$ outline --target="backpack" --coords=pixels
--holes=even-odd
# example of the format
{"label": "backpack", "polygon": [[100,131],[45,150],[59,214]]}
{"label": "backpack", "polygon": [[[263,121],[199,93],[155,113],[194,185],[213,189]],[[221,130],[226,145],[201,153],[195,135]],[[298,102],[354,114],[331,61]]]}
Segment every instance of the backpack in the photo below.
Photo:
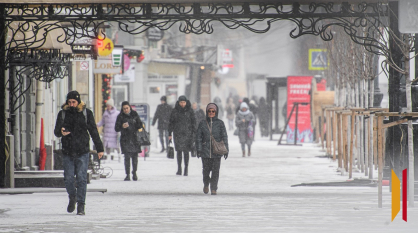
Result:
{"label": "backpack", "polygon": [[[86,126],[87,124],[87,115],[86,108],[84,108],[83,111],[82,111],[85,118]],[[62,119],[64,123],[65,116],[65,112],[63,109],[62,114]]]}

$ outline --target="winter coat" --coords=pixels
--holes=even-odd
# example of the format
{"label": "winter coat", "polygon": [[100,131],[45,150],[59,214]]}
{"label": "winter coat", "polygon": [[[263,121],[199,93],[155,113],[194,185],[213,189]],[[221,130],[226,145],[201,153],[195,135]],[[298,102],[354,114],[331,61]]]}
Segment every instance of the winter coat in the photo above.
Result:
{"label": "winter coat", "polygon": [[[236,115],[235,122],[237,129],[238,127],[238,132],[239,140],[241,144],[247,144],[251,145],[253,140],[254,139],[249,138],[248,135],[248,130],[249,122],[251,121],[254,127],[255,120],[254,116],[252,112],[250,112],[246,115],[244,115],[240,112],[239,111]],[[245,118],[245,122],[241,121]]]}
{"label": "winter coat", "polygon": [[156,127],[160,130],[167,130],[168,128],[169,121],[171,112],[172,111],[172,107],[166,103],[158,105],[158,106],[154,115],[154,116],[152,123],[153,127],[158,119],[158,127]]}
{"label": "winter coat", "polygon": [[[89,152],[90,148],[89,144],[91,136],[97,151],[99,153],[104,151],[103,145],[98,132],[95,121],[94,116],[91,110],[86,108],[85,102],[81,101],[81,103],[76,107],[76,111],[74,112],[70,110],[70,106],[66,103],[62,105],[62,109],[58,114],[56,121],[54,132],[56,137],[61,137],[62,149],[62,154],[76,157],[74,156],[80,156]],[[64,137],[61,132],[61,128],[66,128],[64,129],[69,130],[70,134]],[[83,112],[84,108],[86,110],[87,122]],[[63,112],[65,112],[65,117],[62,116]]]}
{"label": "winter coat", "polygon": [[214,99],[214,103],[218,106],[218,110],[217,112],[219,113],[216,113],[220,116],[217,118],[222,119],[224,116],[224,111],[221,99],[219,97],[215,97]]}
{"label": "winter coat", "polygon": [[258,109],[258,114],[260,123],[264,123],[268,122],[269,116],[269,109],[267,104],[264,98],[263,97],[260,99],[260,103]]}
{"label": "winter coat", "polygon": [[[121,146],[122,154],[131,153],[138,153],[142,152],[141,147],[137,140],[138,129],[143,128],[143,124],[137,112],[131,109],[129,115],[125,114],[122,109],[117,118],[115,126],[115,132],[121,132],[120,144]],[[128,121],[129,127],[127,128],[123,128],[123,124]]]}
{"label": "winter coat", "polygon": [[110,111],[106,110],[103,115],[102,120],[97,123],[97,127],[100,127],[104,125],[103,133],[104,131],[103,139],[103,143],[105,148],[118,148],[118,145],[117,140],[118,134],[115,130],[115,125],[117,117],[118,116],[120,112],[118,111],[113,107]]}
{"label": "winter coat", "polygon": [[194,111],[196,120],[196,126],[195,124],[196,128],[195,129],[197,130],[199,123],[206,118],[204,111],[202,109],[198,108],[198,109]]}
{"label": "winter coat", "polygon": [[224,155],[214,154],[212,149],[210,133],[208,126],[211,127],[213,138],[218,142],[223,141],[229,152],[228,137],[225,125],[222,120],[218,119],[218,110],[215,115],[212,119],[208,117],[206,112],[206,119],[200,122],[197,130],[196,137],[196,149],[198,154],[203,158],[220,158]]}
{"label": "winter coat", "polygon": [[235,104],[231,103],[230,103],[226,105],[225,110],[226,108],[227,119],[232,120],[235,118]]}
{"label": "winter coat", "polygon": [[175,150],[178,151],[191,151],[194,149],[195,127],[196,121],[194,112],[189,101],[187,99],[185,108],[183,108],[179,105],[179,101],[176,102],[175,108],[171,112],[168,130],[171,137],[173,133],[174,138]]}

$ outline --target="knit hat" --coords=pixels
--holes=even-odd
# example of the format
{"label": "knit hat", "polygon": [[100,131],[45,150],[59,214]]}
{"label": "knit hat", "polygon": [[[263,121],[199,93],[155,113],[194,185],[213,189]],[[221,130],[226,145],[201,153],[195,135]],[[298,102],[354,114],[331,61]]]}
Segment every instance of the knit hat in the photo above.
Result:
{"label": "knit hat", "polygon": [[111,105],[109,106],[114,107],[114,100],[112,99],[108,99],[106,103],[106,105]]}
{"label": "knit hat", "polygon": [[76,91],[71,91],[67,94],[67,98],[66,101],[68,102],[69,99],[74,99],[78,101],[78,105],[79,104],[81,103],[80,94]]}
{"label": "knit hat", "polygon": [[165,101],[166,102],[167,101],[167,97],[166,96],[162,96],[160,99],[161,101]]}
{"label": "knit hat", "polygon": [[240,106],[240,110],[243,110],[241,109],[246,108],[248,111],[249,108],[246,102],[242,102]]}
{"label": "knit hat", "polygon": [[179,101],[187,101],[187,97],[183,95],[179,97],[178,100]]}
{"label": "knit hat", "polygon": [[210,109],[215,109],[213,110],[218,111],[217,106],[213,103],[209,103],[207,106],[206,111],[208,111]]}

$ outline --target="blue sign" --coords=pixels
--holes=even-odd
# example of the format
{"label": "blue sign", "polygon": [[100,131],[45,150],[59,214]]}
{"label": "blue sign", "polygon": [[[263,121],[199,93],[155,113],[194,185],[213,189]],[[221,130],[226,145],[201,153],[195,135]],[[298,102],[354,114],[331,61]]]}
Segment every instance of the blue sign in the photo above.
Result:
{"label": "blue sign", "polygon": [[326,49],[309,49],[309,70],[325,70],[329,67],[328,53]]}
{"label": "blue sign", "polygon": [[[131,104],[132,109],[137,112],[140,118],[144,125],[144,128],[148,131],[146,132],[150,132],[150,108],[148,104],[144,103],[133,103],[135,104]],[[142,146],[142,153],[140,153],[141,155],[145,157],[149,157],[150,146]]]}

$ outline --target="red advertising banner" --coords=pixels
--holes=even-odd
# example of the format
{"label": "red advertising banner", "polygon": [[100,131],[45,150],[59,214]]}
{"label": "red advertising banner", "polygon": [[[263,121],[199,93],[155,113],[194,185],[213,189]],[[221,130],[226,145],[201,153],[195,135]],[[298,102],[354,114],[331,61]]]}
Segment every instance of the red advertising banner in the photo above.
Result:
{"label": "red advertising banner", "polygon": [[288,76],[287,81],[287,117],[289,117],[295,102],[299,103],[298,112],[298,117],[297,132],[295,132],[296,112],[296,107],[294,110],[291,118],[287,127],[287,143],[293,143],[296,134],[297,142],[301,143],[306,142],[313,142],[313,131],[311,127],[310,112],[310,98],[309,91],[311,90],[311,86],[312,76]]}

